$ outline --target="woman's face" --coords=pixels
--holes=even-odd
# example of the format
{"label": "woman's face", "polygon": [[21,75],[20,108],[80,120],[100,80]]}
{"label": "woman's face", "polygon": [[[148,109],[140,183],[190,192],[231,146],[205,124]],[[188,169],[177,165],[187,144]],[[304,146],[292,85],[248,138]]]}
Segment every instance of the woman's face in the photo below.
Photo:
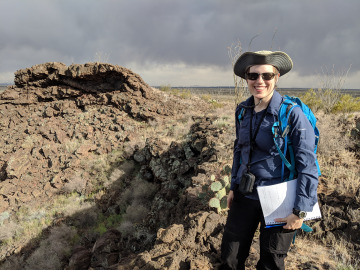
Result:
{"label": "woman's face", "polygon": [[[263,99],[263,101],[266,101],[271,99],[275,85],[279,77],[279,73],[270,80],[264,80],[260,75],[256,80],[252,80],[246,79],[250,93],[253,95],[256,101]],[[251,66],[249,70],[248,69],[248,73],[257,73],[261,74],[266,73],[275,73],[276,69],[271,65],[254,65],[256,66]]]}

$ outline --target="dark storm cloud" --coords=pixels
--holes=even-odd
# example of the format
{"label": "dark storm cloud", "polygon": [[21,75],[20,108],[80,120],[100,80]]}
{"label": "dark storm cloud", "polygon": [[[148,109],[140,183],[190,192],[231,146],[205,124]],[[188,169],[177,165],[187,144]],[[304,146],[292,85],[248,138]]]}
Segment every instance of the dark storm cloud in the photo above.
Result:
{"label": "dark storm cloud", "polygon": [[324,3],[316,5],[314,0],[313,4],[306,6],[298,5],[300,6],[288,5],[284,12],[288,13],[296,8],[299,11],[291,16],[287,16],[287,23],[286,40],[283,41],[284,46],[284,50],[289,51],[300,71],[306,74],[319,70],[320,67],[335,65],[345,67],[352,65],[352,71],[357,71],[360,67],[360,62],[357,56],[357,49],[360,39],[360,20],[357,14],[360,2],[352,1],[328,1]]}
{"label": "dark storm cloud", "polygon": [[0,7],[2,14],[0,18],[0,73],[10,72],[44,62],[57,61],[67,64],[94,61],[95,55],[101,53],[108,62],[125,66],[131,63],[167,65],[182,63],[189,66],[210,65],[229,70],[230,64],[227,47],[240,40],[245,51],[249,49],[249,44],[253,37],[257,35],[251,44],[250,50],[270,49],[287,51],[294,61],[294,68],[299,74],[308,75],[320,71],[321,67],[335,65],[341,67],[352,65],[352,73],[360,69],[360,61],[357,55],[360,33],[360,20],[357,13],[360,7],[360,2],[356,0],[339,1],[337,0],[299,1],[279,0],[275,1],[259,0],[235,0],[221,1],[215,0],[181,1],[153,0],[113,1],[109,0],[95,1],[90,0],[66,1],[42,1],[38,0],[26,1],[1,0]]}

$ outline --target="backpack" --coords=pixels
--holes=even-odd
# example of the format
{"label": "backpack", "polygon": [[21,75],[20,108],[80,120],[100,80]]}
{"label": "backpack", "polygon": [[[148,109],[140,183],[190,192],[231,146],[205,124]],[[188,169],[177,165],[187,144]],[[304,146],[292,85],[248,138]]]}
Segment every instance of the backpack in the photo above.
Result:
{"label": "backpack", "polygon": [[[280,107],[278,117],[278,121],[273,124],[272,130],[274,142],[277,149],[282,160],[282,180],[284,180],[284,165],[288,168],[290,172],[289,178],[287,180],[291,180],[295,178],[297,173],[296,171],[294,153],[292,144],[288,136],[290,129],[291,122],[290,115],[292,110],[297,107],[300,107],[312,126],[314,131],[315,137],[315,144],[314,153],[316,154],[320,134],[318,129],[316,125],[316,118],[310,108],[297,97],[292,97],[285,94],[283,102]],[[284,140],[284,151],[282,152],[277,143],[275,139],[281,136]],[[317,158],[315,161],[317,168],[319,177],[321,174]],[[286,157],[288,149],[289,150],[290,162]]]}
{"label": "backpack", "polygon": [[[273,124],[272,129],[274,143],[282,160],[282,172],[281,177],[284,182],[284,172],[285,166],[289,169],[290,173],[289,178],[286,179],[286,182],[295,178],[297,174],[295,166],[295,159],[293,147],[290,139],[288,136],[290,129],[291,122],[290,115],[292,110],[296,107],[300,107],[307,118],[311,124],[314,130],[315,138],[315,144],[314,153],[316,153],[320,135],[317,127],[316,126],[316,118],[310,108],[297,97],[293,97],[285,95],[282,103],[280,107],[278,117],[278,121]],[[280,137],[284,139],[284,150],[282,151],[279,146],[276,139]],[[245,108],[241,108],[238,118],[239,122],[241,123],[245,112]],[[316,164],[319,177],[321,174],[320,167],[316,158]],[[288,150],[289,152],[290,162],[286,157]]]}

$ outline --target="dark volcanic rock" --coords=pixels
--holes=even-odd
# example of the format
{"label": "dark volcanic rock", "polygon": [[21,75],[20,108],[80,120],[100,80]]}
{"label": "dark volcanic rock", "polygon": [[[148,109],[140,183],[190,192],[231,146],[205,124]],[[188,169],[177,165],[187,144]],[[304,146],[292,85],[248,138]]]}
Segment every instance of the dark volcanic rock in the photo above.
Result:
{"label": "dark volcanic rock", "polygon": [[0,195],[2,199],[0,205],[0,213],[6,210],[12,210],[30,201],[39,204],[53,194],[73,190],[83,193],[92,188],[87,181],[90,161],[124,147],[125,142],[137,139],[138,126],[141,121],[156,121],[161,118],[185,112],[187,106],[178,102],[174,97],[164,97],[163,93],[150,87],[137,74],[126,68],[110,64],[94,63],[67,66],[61,63],[52,62],[35,66],[15,72],[15,85],[7,88],[0,96],[0,178],[1,184]]}
{"label": "dark volcanic rock", "polygon": [[[125,68],[108,64],[95,63],[66,66],[60,63],[47,63],[30,68],[17,71],[15,75],[15,85],[7,88],[0,96],[0,203],[1,223],[3,227],[11,223],[19,209],[36,209],[52,200],[58,194],[65,194],[73,192],[83,195],[89,194],[94,189],[92,179],[96,178],[99,186],[109,187],[113,180],[97,178],[106,172],[101,166],[101,161],[105,158],[112,157],[116,159],[133,159],[141,166],[140,175],[144,175],[144,180],[160,187],[155,197],[163,203],[161,207],[155,202],[149,206],[152,212],[160,211],[160,216],[146,216],[145,210],[133,218],[148,225],[154,236],[161,223],[166,227],[176,220],[183,220],[184,215],[192,211],[187,207],[177,213],[178,201],[184,206],[192,200],[180,198],[179,190],[184,189],[190,185],[192,176],[200,162],[204,162],[214,156],[216,151],[211,143],[213,137],[205,135],[201,128],[194,128],[191,133],[196,139],[196,146],[190,141],[184,144],[173,143],[169,150],[161,140],[150,138],[142,150],[137,144],[142,144],[143,131],[148,125],[143,122],[161,123],[166,118],[186,114],[189,106],[197,105],[197,111],[207,107],[206,103],[200,100],[182,102],[179,98],[149,87],[138,75]],[[101,269],[108,267],[129,256],[134,256],[130,251],[142,251],[149,246],[153,238],[148,231],[138,239],[130,238],[123,242],[123,238],[115,229],[94,240],[94,235],[84,238],[87,245],[77,249],[69,256],[69,269]],[[119,211],[117,190],[110,190],[101,200],[98,207],[105,212]],[[0,251],[1,260],[23,249],[28,254],[36,248],[31,245],[9,247]],[[83,224],[79,229],[85,228],[96,221],[96,215],[83,213],[81,220],[75,220],[73,224]],[[65,220],[60,212],[53,225],[59,224]],[[3,235],[9,235],[17,229],[14,227]],[[133,214],[131,206],[126,213],[129,217]],[[151,236],[145,246],[142,238]],[[211,120],[205,126],[210,128]]]}
{"label": "dark volcanic rock", "polygon": [[82,247],[77,248],[79,249],[74,250],[69,262],[69,266],[68,269],[71,270],[86,270],[88,269],[90,265],[92,253],[87,249]]}
{"label": "dark volcanic rock", "polygon": [[92,250],[91,263],[91,267],[94,269],[105,269],[119,262],[120,257],[120,253],[122,244],[121,241],[121,233],[118,231],[113,229],[106,232],[97,240]]}
{"label": "dark volcanic rock", "polygon": [[[20,70],[15,73],[15,86],[10,87],[0,95],[0,104],[30,104],[68,99],[72,99],[79,108],[84,109],[90,105],[110,105],[128,113],[135,118],[146,119],[153,119],[158,115],[172,115],[174,112],[172,108],[166,105],[160,97],[155,95],[153,89],[146,84],[138,75],[127,69],[116,65],[97,63],[90,63],[81,65],[75,64],[68,67],[61,63],[54,62],[37,65],[27,69]],[[53,116],[54,112],[61,113],[61,107],[54,104],[49,104],[43,113],[48,117]]]}

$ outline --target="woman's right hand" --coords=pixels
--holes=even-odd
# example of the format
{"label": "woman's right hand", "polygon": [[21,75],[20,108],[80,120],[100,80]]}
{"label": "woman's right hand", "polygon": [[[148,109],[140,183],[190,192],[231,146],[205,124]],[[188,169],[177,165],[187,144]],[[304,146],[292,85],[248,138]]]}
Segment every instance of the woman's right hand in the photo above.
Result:
{"label": "woman's right hand", "polygon": [[227,207],[230,208],[234,197],[234,192],[231,190],[230,189],[227,199]]}

